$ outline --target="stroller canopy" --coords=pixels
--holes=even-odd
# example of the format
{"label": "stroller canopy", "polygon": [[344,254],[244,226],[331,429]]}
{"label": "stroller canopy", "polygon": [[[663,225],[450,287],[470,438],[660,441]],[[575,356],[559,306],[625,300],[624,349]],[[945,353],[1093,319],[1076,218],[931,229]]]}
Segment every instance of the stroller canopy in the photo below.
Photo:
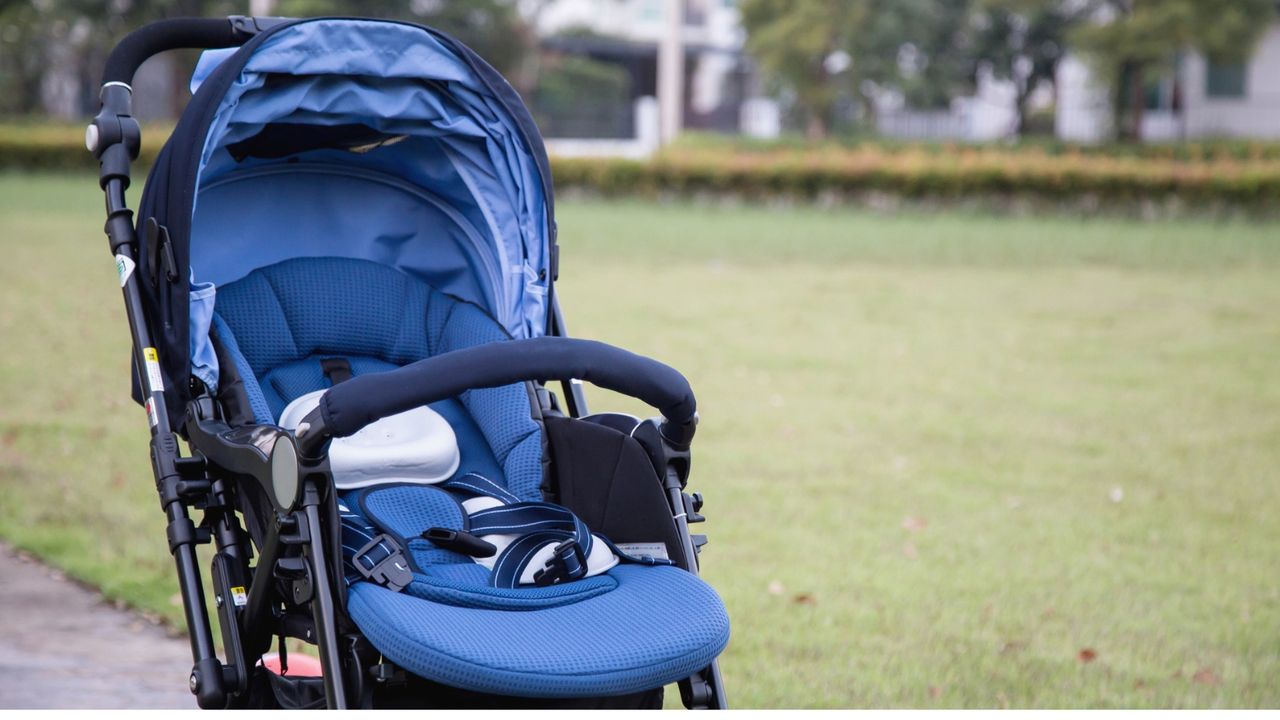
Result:
{"label": "stroller canopy", "polygon": [[[444,292],[484,308],[513,338],[539,337],[547,328],[555,240],[550,178],[543,144],[527,111],[510,85],[468,48],[436,31],[405,23],[340,19],[290,21],[262,32],[239,49],[205,52],[193,79],[194,96],[153,169],[140,204],[140,254],[145,300],[165,319],[161,350],[171,411],[180,417],[186,400],[186,377],[193,373],[212,386],[217,384],[217,361],[206,339],[217,286],[245,277],[250,271],[296,257],[343,257],[370,260],[403,270]],[[152,217],[166,232],[149,234],[143,225]]]}

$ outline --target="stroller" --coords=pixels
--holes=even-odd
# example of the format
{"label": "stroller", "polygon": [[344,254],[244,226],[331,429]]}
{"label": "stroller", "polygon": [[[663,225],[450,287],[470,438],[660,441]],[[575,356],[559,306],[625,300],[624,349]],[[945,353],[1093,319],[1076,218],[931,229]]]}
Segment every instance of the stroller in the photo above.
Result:
{"label": "stroller", "polygon": [[[717,659],[729,640],[729,619],[717,594],[697,577],[701,496],[685,492],[697,413],[686,378],[662,363],[597,342],[568,338],[554,291],[558,261],[551,178],[541,139],[518,95],[487,63],[446,34],[405,22],[237,17],[157,21],[126,36],[107,59],[99,112],[85,134],[106,196],[107,234],[119,275],[133,341],[134,391],[150,422],[152,465],[177,572],[194,661],[189,687],[202,708],[281,707],[661,707],[664,686],[676,682],[688,708],[726,708]],[[192,80],[194,96],[150,171],[136,223],[124,199],[141,134],[131,111],[132,76],[145,59],[178,47],[205,49]],[[637,398],[662,413],[650,421],[618,413],[588,414],[581,380]],[[316,646],[320,676],[289,674],[287,650],[299,641]],[[219,655],[195,549],[212,543],[209,595],[221,632]]]}

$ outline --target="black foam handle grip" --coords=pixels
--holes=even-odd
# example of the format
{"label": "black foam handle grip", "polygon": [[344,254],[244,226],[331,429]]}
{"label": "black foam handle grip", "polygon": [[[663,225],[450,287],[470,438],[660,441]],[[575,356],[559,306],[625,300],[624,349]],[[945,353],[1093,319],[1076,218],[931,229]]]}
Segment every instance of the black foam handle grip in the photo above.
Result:
{"label": "black foam handle grip", "polygon": [[304,451],[313,450],[327,438],[349,436],[378,419],[460,394],[469,389],[497,387],[527,380],[581,380],[637,398],[661,411],[672,439],[677,439],[676,430],[691,436],[696,420],[696,401],[688,381],[676,370],[660,362],[600,342],[556,337],[544,337],[483,344],[431,357],[391,371],[359,376],[330,388],[322,397],[318,408],[303,421],[309,426],[298,435]]}
{"label": "black foam handle grip", "polygon": [[106,61],[103,78],[103,84],[114,82],[130,84],[138,68],[150,57],[164,51],[184,48],[213,49],[239,46],[253,36],[231,18],[177,18],[153,22],[130,33],[117,44]]}

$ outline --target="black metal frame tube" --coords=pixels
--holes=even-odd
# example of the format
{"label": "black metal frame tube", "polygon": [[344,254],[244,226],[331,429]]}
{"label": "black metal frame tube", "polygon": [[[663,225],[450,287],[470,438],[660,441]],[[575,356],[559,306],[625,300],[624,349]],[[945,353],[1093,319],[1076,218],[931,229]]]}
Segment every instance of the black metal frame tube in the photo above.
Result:
{"label": "black metal frame tube", "polygon": [[151,458],[156,485],[168,523],[168,533],[179,581],[194,663],[191,686],[202,708],[220,706],[225,700],[220,666],[217,662],[195,547],[194,527],[177,489],[182,477],[177,468],[178,444],[169,425],[156,351],[152,344],[141,300],[136,267],[136,240],[130,219],[133,214],[124,205],[124,180],[112,177],[105,185],[108,220],[106,228],[122,279],[122,294],[131,334],[135,367],[144,394],[151,436]]}
{"label": "black metal frame tube", "polygon": [[279,558],[282,545],[280,541],[280,531],[278,520],[270,525],[249,585],[247,602],[244,617],[244,646],[249,657],[255,657],[269,649],[272,637],[272,628],[270,623],[274,616],[270,602],[273,593],[275,582],[273,572],[276,562]]}
{"label": "black metal frame tube", "polygon": [[308,535],[307,555],[313,574],[313,588],[312,611],[316,629],[317,642],[323,673],[327,709],[347,709],[345,679],[336,634],[336,617],[326,557],[326,552],[319,512],[320,492],[309,479],[303,503]]}

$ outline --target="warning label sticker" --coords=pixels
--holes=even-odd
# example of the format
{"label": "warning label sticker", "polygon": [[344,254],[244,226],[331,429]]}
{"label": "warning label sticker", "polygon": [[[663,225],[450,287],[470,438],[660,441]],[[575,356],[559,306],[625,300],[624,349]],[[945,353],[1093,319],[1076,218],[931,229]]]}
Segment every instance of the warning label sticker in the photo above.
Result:
{"label": "warning label sticker", "polygon": [[164,389],[164,385],[156,349],[152,347],[144,348],[144,358],[149,387],[150,392],[162,392]]}
{"label": "warning label sticker", "polygon": [[237,607],[244,607],[247,603],[247,594],[243,586],[232,586],[230,590],[234,605]]}
{"label": "warning label sticker", "polygon": [[132,259],[122,254],[118,254],[114,256],[117,271],[119,276],[120,286],[124,287],[135,268],[135,264]]}
{"label": "warning label sticker", "polygon": [[623,552],[634,557],[639,557],[648,556],[657,559],[670,560],[665,543],[659,542],[638,542],[636,543],[616,543],[616,547]]}
{"label": "warning label sticker", "polygon": [[158,420],[155,405],[153,398],[148,398],[145,404],[145,408],[150,427],[154,427],[158,424]]}

